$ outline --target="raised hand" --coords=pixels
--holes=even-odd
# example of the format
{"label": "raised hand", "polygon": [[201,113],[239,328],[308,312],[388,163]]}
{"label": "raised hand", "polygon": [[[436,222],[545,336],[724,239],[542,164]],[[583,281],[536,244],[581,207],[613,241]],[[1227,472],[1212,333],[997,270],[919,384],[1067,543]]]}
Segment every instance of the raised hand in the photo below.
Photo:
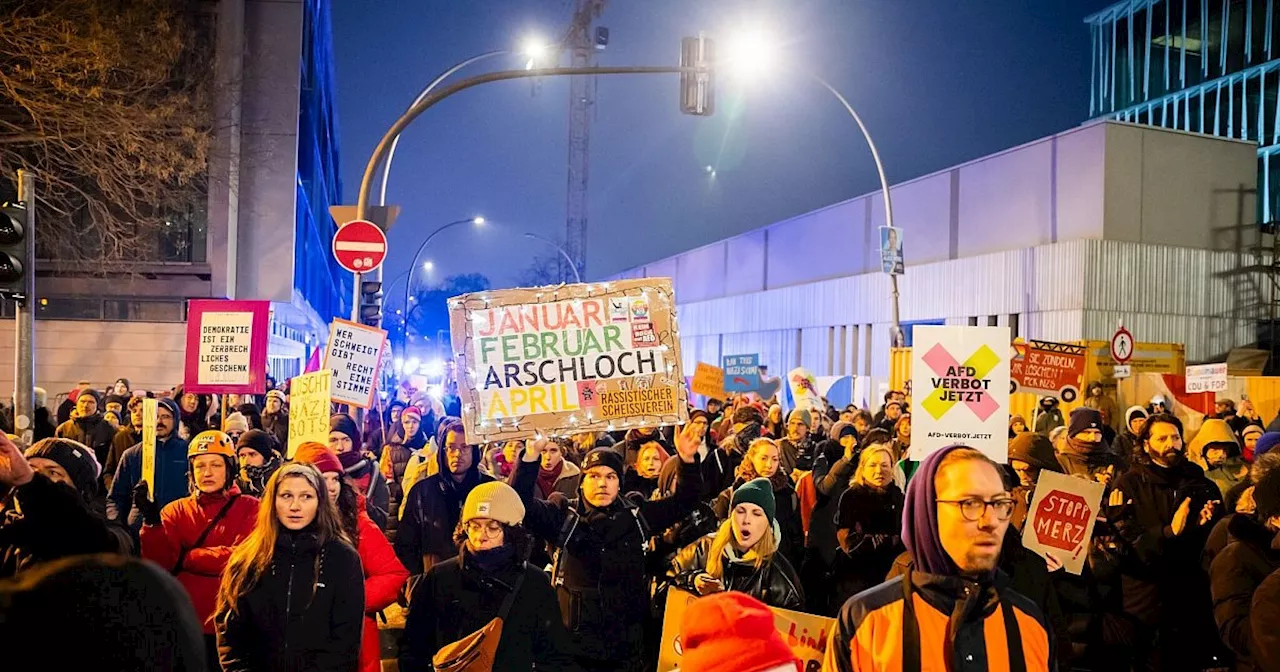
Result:
{"label": "raised hand", "polygon": [[19,487],[31,481],[34,476],[34,471],[17,447],[4,433],[0,433],[0,484],[12,487]]}

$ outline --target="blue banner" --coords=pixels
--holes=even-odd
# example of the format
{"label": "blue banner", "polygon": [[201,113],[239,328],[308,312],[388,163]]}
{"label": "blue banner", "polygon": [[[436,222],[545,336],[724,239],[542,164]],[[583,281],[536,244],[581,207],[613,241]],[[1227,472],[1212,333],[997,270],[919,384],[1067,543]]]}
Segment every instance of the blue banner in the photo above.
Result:
{"label": "blue banner", "polygon": [[722,358],[722,368],[724,369],[725,391],[737,393],[755,391],[759,389],[761,384],[759,372],[759,355],[754,353],[749,355],[740,355],[726,356]]}

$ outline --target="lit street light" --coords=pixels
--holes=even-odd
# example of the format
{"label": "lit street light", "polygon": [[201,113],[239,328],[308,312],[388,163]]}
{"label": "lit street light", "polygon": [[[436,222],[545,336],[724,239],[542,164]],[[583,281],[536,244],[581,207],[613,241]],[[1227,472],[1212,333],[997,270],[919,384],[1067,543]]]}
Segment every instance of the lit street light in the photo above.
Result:
{"label": "lit street light", "polygon": [[430,260],[423,263],[423,270],[429,272],[433,269],[433,264]]}
{"label": "lit street light", "polygon": [[[468,224],[478,227],[482,226],[487,222],[483,216],[474,216],[470,218],[457,220],[443,225],[436,229],[422,242],[414,256],[409,267],[408,276],[406,280],[405,301],[406,306],[413,300],[412,291],[413,271],[418,265],[423,252],[436,236],[449,229],[454,227]],[[430,271],[434,268],[432,262],[428,261],[422,264],[424,271]],[[404,339],[407,344],[408,316],[404,322]]]}

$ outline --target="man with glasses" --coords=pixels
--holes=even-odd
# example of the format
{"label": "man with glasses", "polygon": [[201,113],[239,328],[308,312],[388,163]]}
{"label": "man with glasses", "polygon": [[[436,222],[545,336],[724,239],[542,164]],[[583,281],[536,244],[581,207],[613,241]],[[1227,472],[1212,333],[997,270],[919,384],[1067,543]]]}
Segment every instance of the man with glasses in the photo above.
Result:
{"label": "man with glasses", "polygon": [[1211,657],[1222,652],[1213,621],[1207,576],[1199,561],[1208,535],[1223,510],[1219,489],[1196,464],[1186,458],[1181,422],[1171,414],[1154,414],[1147,420],[1138,438],[1147,459],[1119,477],[1106,501],[1106,515],[1130,550],[1121,566],[1124,612],[1144,629],[1139,636],[1134,670],[1173,669],[1185,662],[1187,670],[1216,666]]}
{"label": "man with glasses", "polygon": [[903,539],[912,560],[907,573],[849,599],[831,631],[822,670],[832,672],[1010,669],[1032,672],[1052,670],[1055,658],[1046,619],[1033,602],[1009,588],[1007,576],[997,571],[1001,547],[1016,502],[1006,490],[999,466],[981,452],[964,446],[951,446],[934,452],[921,463],[907,490],[903,514]]}

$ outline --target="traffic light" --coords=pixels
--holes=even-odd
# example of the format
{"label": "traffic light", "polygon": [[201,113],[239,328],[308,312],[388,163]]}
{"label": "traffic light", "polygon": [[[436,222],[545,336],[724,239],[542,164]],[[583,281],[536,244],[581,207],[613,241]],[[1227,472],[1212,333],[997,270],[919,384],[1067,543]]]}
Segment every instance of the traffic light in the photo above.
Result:
{"label": "traffic light", "polygon": [[28,292],[27,275],[33,270],[28,252],[28,236],[30,232],[28,212],[25,206],[21,204],[4,203],[0,208],[0,296],[25,298]]}
{"label": "traffic light", "polygon": [[361,298],[360,313],[361,323],[371,326],[379,326],[382,319],[381,311],[382,307],[382,283],[378,281],[363,281],[361,285]]}
{"label": "traffic light", "polygon": [[[714,111],[714,78],[710,71],[691,73],[682,71],[680,77],[680,111],[685,114],[700,116],[711,116]],[[700,35],[696,37],[687,37],[682,39],[680,68],[710,67],[715,61],[715,45],[712,39]]]}

